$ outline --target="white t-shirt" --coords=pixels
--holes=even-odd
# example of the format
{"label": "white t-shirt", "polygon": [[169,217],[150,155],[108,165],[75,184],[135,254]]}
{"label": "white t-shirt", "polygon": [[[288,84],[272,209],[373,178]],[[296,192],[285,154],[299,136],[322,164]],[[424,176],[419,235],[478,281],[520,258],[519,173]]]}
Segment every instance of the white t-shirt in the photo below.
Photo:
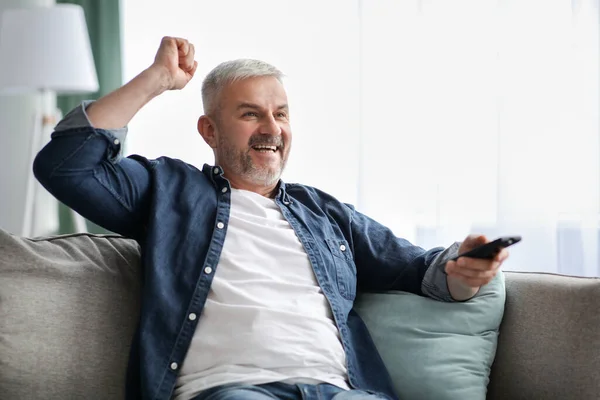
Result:
{"label": "white t-shirt", "polygon": [[316,280],[308,256],[290,224],[286,221],[274,200],[252,192],[233,189],[231,193],[231,212],[224,245],[207,300],[176,383],[175,400],[186,400],[209,388],[230,383],[261,384],[278,381],[293,383],[328,383],[348,389],[345,353],[327,300]]}

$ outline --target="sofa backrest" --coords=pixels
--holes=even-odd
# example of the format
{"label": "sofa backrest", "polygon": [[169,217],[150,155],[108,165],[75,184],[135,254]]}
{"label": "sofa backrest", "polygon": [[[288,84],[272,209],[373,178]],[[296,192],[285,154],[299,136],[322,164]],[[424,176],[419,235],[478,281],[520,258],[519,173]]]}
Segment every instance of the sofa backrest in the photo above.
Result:
{"label": "sofa backrest", "polygon": [[116,236],[72,235],[32,240],[16,237],[0,230],[0,398],[9,400],[26,399],[122,399],[129,348],[139,314],[140,275],[138,246],[135,242]]}
{"label": "sofa backrest", "polygon": [[507,293],[503,321],[501,325],[497,350],[488,387],[488,400],[521,400],[542,399],[546,400],[573,399],[600,399],[600,379],[598,375],[600,368],[600,279],[573,277],[542,273],[527,273],[505,272]]}
{"label": "sofa backrest", "polygon": [[[111,235],[79,234],[36,239],[19,238],[0,230],[0,398],[5,399],[52,399],[81,398],[118,400],[123,398],[125,374],[130,344],[139,314],[140,300],[140,283],[139,247],[135,241]],[[600,279],[566,277],[548,274],[506,272],[506,306],[487,399],[498,400],[542,399],[546,400],[599,398],[600,380],[596,378],[600,363]]]}

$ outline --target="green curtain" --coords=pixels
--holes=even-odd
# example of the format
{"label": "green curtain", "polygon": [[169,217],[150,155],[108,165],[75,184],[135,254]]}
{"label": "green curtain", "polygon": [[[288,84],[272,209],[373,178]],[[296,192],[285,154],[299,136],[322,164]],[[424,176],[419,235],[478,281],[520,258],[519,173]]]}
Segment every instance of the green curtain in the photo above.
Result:
{"label": "green curtain", "polygon": [[[119,0],[57,0],[56,4],[67,3],[80,5],[84,10],[86,22],[88,30],[99,83],[99,92],[82,95],[58,95],[57,104],[64,115],[83,101],[87,99],[96,99],[114,90],[122,85],[122,75],[120,25]],[[59,234],[70,233],[74,231],[74,221],[68,207],[61,203],[59,207]],[[95,233],[107,233],[109,232],[87,220],[88,231]]]}

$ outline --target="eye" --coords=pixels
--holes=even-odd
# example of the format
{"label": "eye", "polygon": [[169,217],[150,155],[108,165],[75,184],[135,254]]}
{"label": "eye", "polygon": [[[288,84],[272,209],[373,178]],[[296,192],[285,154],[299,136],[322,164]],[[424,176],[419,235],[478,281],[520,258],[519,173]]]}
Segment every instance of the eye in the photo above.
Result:
{"label": "eye", "polygon": [[257,113],[253,111],[250,111],[245,113],[241,116],[246,117],[258,117],[258,114]]}
{"label": "eye", "polygon": [[279,118],[287,119],[287,113],[283,112],[279,112],[275,115]]}

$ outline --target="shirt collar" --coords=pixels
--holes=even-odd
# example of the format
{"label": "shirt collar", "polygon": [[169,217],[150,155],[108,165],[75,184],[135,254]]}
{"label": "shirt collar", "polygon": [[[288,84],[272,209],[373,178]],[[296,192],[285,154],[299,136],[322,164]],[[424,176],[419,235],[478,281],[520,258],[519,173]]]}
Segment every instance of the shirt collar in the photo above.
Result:
{"label": "shirt collar", "polygon": [[[221,182],[225,181],[229,183],[227,179],[223,176],[224,172],[220,166],[216,165],[213,166],[208,164],[204,164],[202,171],[207,176],[208,176],[215,186],[218,186]],[[287,205],[291,203],[291,200],[288,194],[286,189],[286,185],[284,181],[280,179],[278,183],[277,194],[277,198]]]}

